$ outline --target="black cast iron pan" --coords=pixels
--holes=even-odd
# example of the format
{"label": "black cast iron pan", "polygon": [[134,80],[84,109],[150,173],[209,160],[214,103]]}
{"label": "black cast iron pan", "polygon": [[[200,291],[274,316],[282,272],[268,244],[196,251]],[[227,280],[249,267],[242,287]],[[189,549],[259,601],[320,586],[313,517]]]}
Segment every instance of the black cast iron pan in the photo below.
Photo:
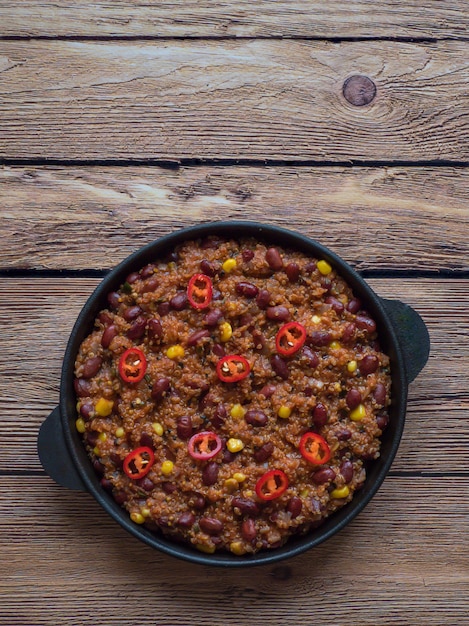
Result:
{"label": "black cast iron pan", "polygon": [[[38,438],[39,457],[46,472],[59,484],[71,489],[89,491],[110,516],[129,532],[145,543],[169,555],[206,565],[236,567],[271,564],[301,553],[321,543],[346,526],[365,506],[377,491],[387,474],[398,449],[404,426],[408,387],[424,366],[429,356],[430,343],[428,331],[418,313],[404,303],[379,297],[345,261],[318,243],[300,234],[278,227],[252,222],[235,221],[210,223],[180,230],[165,236],[132,254],[107,275],[88,300],[77,319],[69,339],[64,358],[60,386],[60,404],[51,413],[41,427]],[[120,286],[128,274],[164,256],[185,240],[203,238],[209,235],[219,235],[227,237],[254,237],[270,243],[298,249],[315,257],[325,259],[334,266],[355,292],[377,323],[380,342],[391,361],[392,393],[389,424],[382,437],[381,456],[369,465],[364,486],[354,494],[353,500],[325,521],[322,525],[305,536],[291,539],[284,547],[241,557],[230,554],[204,554],[188,546],[178,544],[133,523],[127,514],[101,486],[75,427],[76,413],[76,399],[74,389],[74,362],[81,342],[92,331],[95,317],[107,304],[107,294]]]}

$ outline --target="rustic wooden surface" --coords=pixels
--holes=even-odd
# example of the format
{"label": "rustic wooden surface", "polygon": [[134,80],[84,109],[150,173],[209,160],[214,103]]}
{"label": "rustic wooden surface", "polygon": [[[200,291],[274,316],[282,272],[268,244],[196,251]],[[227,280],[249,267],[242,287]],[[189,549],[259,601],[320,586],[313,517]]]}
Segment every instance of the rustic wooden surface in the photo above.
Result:
{"label": "rustic wooden surface", "polygon": [[[469,183],[468,8],[460,1],[381,2],[247,1],[104,2],[19,0],[0,2],[0,294],[0,624],[5,626],[158,624],[164,626],[243,624],[457,626],[469,623],[469,472],[467,463],[469,444],[467,372],[469,365]],[[135,540],[104,515],[92,497],[57,486],[42,470],[36,451],[37,429],[58,402],[61,361],[70,330],[84,302],[106,272],[135,249],[179,227],[228,218],[259,220],[293,228],[323,242],[358,269],[381,296],[403,300],[420,312],[430,331],[432,347],[428,364],[411,386],[403,441],[387,479],[368,507],[343,531],[319,547],[278,565],[231,571],[193,565],[159,554]],[[376,98],[366,106],[354,106],[343,96],[343,81],[355,74],[367,75],[376,85]]]}

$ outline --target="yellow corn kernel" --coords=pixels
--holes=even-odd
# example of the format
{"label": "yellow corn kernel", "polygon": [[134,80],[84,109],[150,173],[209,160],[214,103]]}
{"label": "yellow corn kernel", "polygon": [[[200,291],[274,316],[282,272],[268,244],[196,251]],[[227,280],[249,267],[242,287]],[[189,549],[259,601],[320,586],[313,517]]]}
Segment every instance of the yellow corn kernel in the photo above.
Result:
{"label": "yellow corn kernel", "polygon": [[93,452],[96,457],[100,456],[100,450],[98,446],[96,446],[93,448]]}
{"label": "yellow corn kernel", "polygon": [[313,315],[311,319],[311,321],[315,324],[319,324],[321,320],[321,317],[317,315]]}
{"label": "yellow corn kernel", "polygon": [[130,515],[131,520],[135,523],[140,524],[144,523],[145,519],[145,517],[139,512],[132,512]]}
{"label": "yellow corn kernel", "polygon": [[76,429],[79,433],[83,434],[85,432],[86,428],[84,420],[81,417],[77,419],[75,423]]}
{"label": "yellow corn kernel", "polygon": [[244,447],[244,443],[239,439],[235,438],[231,438],[227,440],[226,446],[229,451],[233,453],[240,452]]}
{"label": "yellow corn kernel", "polygon": [[215,545],[196,544],[196,546],[195,547],[200,551],[205,553],[212,554],[215,552]]}
{"label": "yellow corn kernel", "polygon": [[224,481],[224,485],[229,492],[233,492],[237,490],[239,486],[239,484],[237,480],[233,477],[229,478]]}
{"label": "yellow corn kernel", "polygon": [[222,263],[222,268],[224,272],[229,273],[233,271],[236,267],[237,263],[235,258],[230,258],[226,260]]}
{"label": "yellow corn kernel", "polygon": [[317,268],[322,275],[327,275],[332,271],[332,267],[331,266],[327,261],[323,260],[319,260],[316,265],[317,265]]}
{"label": "yellow corn kernel", "polygon": [[356,408],[351,411],[349,416],[352,421],[360,421],[366,417],[366,410],[364,405],[363,404],[359,404]]}
{"label": "yellow corn kernel", "polygon": [[283,419],[287,419],[290,417],[291,413],[291,408],[285,405],[283,405],[278,409],[277,416]]}
{"label": "yellow corn kernel", "polygon": [[120,438],[124,436],[125,435],[125,431],[124,428],[120,427],[118,427],[115,432],[116,437]]}
{"label": "yellow corn kernel", "polygon": [[339,342],[335,341],[332,341],[330,345],[330,348],[334,350],[340,349],[341,346]]}
{"label": "yellow corn kernel", "polygon": [[152,425],[153,430],[158,436],[162,436],[164,431],[162,424],[158,422],[153,422]]}
{"label": "yellow corn kernel", "polygon": [[166,354],[167,357],[174,360],[180,358],[184,357],[185,352],[183,346],[179,344],[178,344],[171,346],[167,349]]}
{"label": "yellow corn kernel", "polygon": [[346,485],[342,487],[334,489],[330,494],[330,497],[336,499],[340,499],[345,498],[349,495],[350,491],[349,487]]}
{"label": "yellow corn kernel", "polygon": [[233,334],[231,325],[229,322],[225,322],[220,325],[220,341],[224,343],[230,340]]}
{"label": "yellow corn kernel", "polygon": [[242,542],[238,541],[234,541],[230,543],[230,551],[234,554],[240,556],[244,554],[246,552]]}
{"label": "yellow corn kernel", "polygon": [[166,460],[162,463],[161,468],[161,472],[166,476],[170,475],[173,472],[174,468],[174,464],[171,460]]}
{"label": "yellow corn kernel", "polygon": [[306,488],[305,488],[301,490],[299,494],[301,498],[306,498],[309,494],[309,490]]}
{"label": "yellow corn kernel", "polygon": [[247,477],[246,475],[241,472],[237,472],[233,474],[233,478],[239,483],[241,483],[245,481]]}
{"label": "yellow corn kernel", "polygon": [[352,373],[356,371],[357,369],[357,362],[356,360],[352,360],[347,363],[347,369],[349,373]]}
{"label": "yellow corn kernel", "polygon": [[98,436],[98,438],[101,442],[105,442],[107,439],[107,434],[105,432],[101,432]]}
{"label": "yellow corn kernel", "polygon": [[145,518],[149,517],[151,513],[150,509],[147,507],[143,507],[141,510],[141,515]]}
{"label": "yellow corn kernel", "polygon": [[100,398],[96,403],[95,407],[95,411],[98,416],[102,417],[106,417],[110,415],[113,409],[114,401],[103,398]]}
{"label": "yellow corn kernel", "polygon": [[235,419],[242,419],[245,415],[247,411],[244,408],[241,404],[237,404],[233,405],[230,411],[230,415]]}

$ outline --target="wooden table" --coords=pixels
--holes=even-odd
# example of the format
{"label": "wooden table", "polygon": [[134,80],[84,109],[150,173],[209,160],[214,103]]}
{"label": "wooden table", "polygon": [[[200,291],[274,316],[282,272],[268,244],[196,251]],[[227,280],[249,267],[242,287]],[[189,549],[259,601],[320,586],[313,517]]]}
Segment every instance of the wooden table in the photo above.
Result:
{"label": "wooden table", "polygon": [[[469,223],[469,10],[463,1],[419,2],[354,0],[330,2],[287,0],[150,1],[4,0],[0,4],[0,334],[0,526],[1,530],[0,623],[9,626],[73,624],[85,625],[356,624],[469,625],[469,429],[468,425]],[[126,534],[89,495],[60,488],[42,471],[35,448],[39,426],[57,404],[61,361],[70,330],[87,297],[109,269],[139,247],[179,227],[226,218],[253,219],[289,227],[321,241],[359,270],[380,295],[404,300],[418,310],[428,325],[433,344],[428,365],[411,386],[404,437],[391,471],[375,498],[350,526],[319,547],[279,565],[230,571],[190,564],[156,552]]]}

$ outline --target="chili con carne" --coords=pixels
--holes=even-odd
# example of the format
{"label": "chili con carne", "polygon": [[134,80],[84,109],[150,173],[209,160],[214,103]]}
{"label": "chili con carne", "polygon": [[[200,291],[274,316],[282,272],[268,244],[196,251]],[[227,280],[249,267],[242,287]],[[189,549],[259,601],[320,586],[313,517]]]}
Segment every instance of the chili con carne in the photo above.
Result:
{"label": "chili con carne", "polygon": [[155,461],[155,456],[153,450],[148,447],[144,446],[135,449],[126,456],[123,462],[123,469],[127,476],[135,480],[142,478],[149,472]]}
{"label": "chili con carne", "polygon": [[288,479],[286,473],[276,468],[265,473],[257,482],[255,488],[256,493],[259,498],[264,501],[269,501],[280,497],[286,490],[288,486]]}
{"label": "chili con carne", "polygon": [[290,322],[280,328],[276,336],[276,348],[278,353],[284,356],[289,356],[295,353],[304,345],[306,338],[306,330],[304,326],[297,322]]}
{"label": "chili con carne", "polygon": [[211,431],[205,431],[194,434],[190,439],[188,443],[188,449],[189,453],[194,459],[201,460],[207,460],[215,456],[222,448],[222,442],[219,436],[215,433]]}
{"label": "chili con carne", "polygon": [[147,361],[143,352],[139,348],[133,347],[126,350],[121,356],[119,362],[118,369],[120,377],[126,382],[131,383],[139,383],[143,378],[147,368]]}
{"label": "chili con carne", "polygon": [[188,300],[193,307],[197,309],[202,309],[207,308],[212,300],[213,290],[213,286],[210,277],[204,274],[194,274],[189,281],[187,291]]}
{"label": "chili con carne", "polygon": [[302,437],[300,441],[299,448],[302,455],[307,461],[315,465],[320,465],[328,462],[331,457],[331,451],[327,442],[322,436],[314,432],[308,431]]}
{"label": "chili con carne", "polygon": [[250,365],[246,358],[240,355],[227,355],[219,360],[216,367],[217,376],[222,382],[233,383],[242,380],[248,376],[250,372]]}

